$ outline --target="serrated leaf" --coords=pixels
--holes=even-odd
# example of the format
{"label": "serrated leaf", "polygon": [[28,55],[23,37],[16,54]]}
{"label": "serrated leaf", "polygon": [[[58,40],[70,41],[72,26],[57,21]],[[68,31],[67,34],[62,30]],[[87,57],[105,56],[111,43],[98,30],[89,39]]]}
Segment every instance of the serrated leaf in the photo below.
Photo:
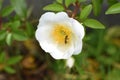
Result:
{"label": "serrated leaf", "polygon": [[0,33],[0,41],[5,39],[6,35],[6,31],[5,30],[1,30]]}
{"label": "serrated leaf", "polygon": [[65,4],[67,7],[71,4],[76,2],[76,0],[65,0]]}
{"label": "serrated leaf", "polygon": [[12,33],[8,33],[6,39],[6,43],[10,46],[12,42]]}
{"label": "serrated leaf", "polygon": [[100,14],[101,9],[103,0],[92,0],[93,8],[94,15],[97,16]]}
{"label": "serrated leaf", "polygon": [[4,63],[5,59],[5,53],[3,52],[1,53],[0,54],[0,63]]}
{"label": "serrated leaf", "polygon": [[85,26],[96,29],[104,29],[105,27],[103,24],[98,21],[94,19],[86,19],[83,23]]}
{"label": "serrated leaf", "polygon": [[27,16],[27,6],[25,0],[10,0],[11,3],[16,13],[22,18],[26,18]]}
{"label": "serrated leaf", "polygon": [[105,13],[106,14],[115,14],[120,13],[120,2],[118,3],[117,3],[113,5],[109,8],[108,9]]}
{"label": "serrated leaf", "polygon": [[13,56],[15,57],[11,57],[7,60],[6,64],[8,65],[12,65],[18,63],[22,58],[22,56]]}
{"label": "serrated leaf", "polygon": [[23,31],[17,30],[13,32],[13,37],[14,39],[19,41],[23,41],[27,39],[27,37]]}
{"label": "serrated leaf", "polygon": [[47,10],[54,11],[63,11],[64,9],[64,7],[62,5],[55,3],[48,5],[43,8],[43,10]]}
{"label": "serrated leaf", "polygon": [[80,14],[80,18],[81,20],[85,20],[91,12],[92,8],[92,7],[91,3],[90,5],[88,5],[85,7],[83,9]]}
{"label": "serrated leaf", "polygon": [[9,66],[5,66],[7,67],[4,67],[4,70],[8,73],[12,74],[16,72],[14,69]]}
{"label": "serrated leaf", "polygon": [[3,8],[1,12],[2,17],[5,17],[11,14],[14,10],[12,6],[8,6],[4,8]]}

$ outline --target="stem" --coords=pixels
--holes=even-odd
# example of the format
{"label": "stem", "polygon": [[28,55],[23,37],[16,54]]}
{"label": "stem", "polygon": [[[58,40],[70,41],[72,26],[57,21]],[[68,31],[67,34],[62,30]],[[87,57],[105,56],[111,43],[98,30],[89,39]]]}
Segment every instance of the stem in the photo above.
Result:
{"label": "stem", "polygon": [[65,5],[65,0],[63,0],[63,6],[66,13],[70,16],[72,15],[72,11]]}
{"label": "stem", "polygon": [[65,0],[63,3],[64,9],[70,17],[75,18],[75,17],[77,14],[80,8],[80,2],[79,4],[78,0],[76,0],[76,2],[72,5],[74,6],[74,10],[73,11],[71,10],[65,5]]}
{"label": "stem", "polygon": [[77,1],[76,0],[75,4],[74,8],[75,6],[73,13],[71,17],[74,18],[76,17],[74,16],[76,16],[78,12],[80,7],[80,3]]}

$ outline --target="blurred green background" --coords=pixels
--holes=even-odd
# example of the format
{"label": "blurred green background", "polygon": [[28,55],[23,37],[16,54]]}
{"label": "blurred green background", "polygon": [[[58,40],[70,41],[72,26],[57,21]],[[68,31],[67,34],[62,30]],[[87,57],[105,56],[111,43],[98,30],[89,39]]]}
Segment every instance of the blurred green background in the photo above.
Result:
{"label": "blurred green background", "polygon": [[[0,80],[120,80],[120,14],[115,14],[105,15],[105,12],[108,8],[110,5],[114,4],[119,2],[119,0],[100,0],[103,1],[98,17],[97,15],[96,17],[92,11],[89,16],[90,17],[91,17],[97,20],[98,20],[104,24],[106,28],[104,29],[92,29],[88,27],[85,27],[86,31],[86,34],[83,40],[83,48],[82,52],[78,55],[72,56],[75,60],[74,66],[72,68],[68,68],[66,65],[66,60],[54,60],[49,54],[44,52],[40,47],[34,36],[40,16],[44,13],[43,7],[49,4],[52,4],[54,0],[4,0],[0,0]],[[84,4],[91,3],[90,0],[82,0],[87,2],[82,3],[80,4]],[[112,4],[108,4],[109,1]]]}

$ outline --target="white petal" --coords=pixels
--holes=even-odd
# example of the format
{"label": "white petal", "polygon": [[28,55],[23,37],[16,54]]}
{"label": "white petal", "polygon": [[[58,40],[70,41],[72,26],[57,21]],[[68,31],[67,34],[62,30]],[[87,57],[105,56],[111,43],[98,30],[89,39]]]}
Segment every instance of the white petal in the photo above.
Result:
{"label": "white petal", "polygon": [[40,27],[36,30],[35,35],[36,39],[40,42],[41,41],[48,39],[49,37],[50,28],[48,27]]}
{"label": "white petal", "polygon": [[78,34],[81,38],[81,40],[84,36],[85,35],[84,28],[78,21],[72,18],[71,17],[71,22],[77,36]]}
{"label": "white petal", "polygon": [[64,52],[63,58],[66,59],[70,58],[73,54],[74,52],[74,46],[72,46]]}
{"label": "white petal", "polygon": [[53,48],[54,50],[56,45],[51,43],[50,41],[48,44],[48,40],[44,40],[46,41],[41,41],[40,44],[42,49],[46,51],[44,52],[49,52],[49,53],[53,51]]}
{"label": "white petal", "polygon": [[82,49],[82,40],[80,39],[76,41],[74,47],[75,45],[75,49],[74,54],[76,55],[80,53]]}
{"label": "white petal", "polygon": [[[51,56],[55,59],[65,59],[63,56],[65,53],[57,49],[57,46],[55,49],[54,47],[50,53]],[[53,51],[53,49],[54,49],[54,50]]]}
{"label": "white petal", "polygon": [[41,47],[44,51],[49,53],[54,59],[66,59],[70,58],[74,51],[74,46],[72,46],[69,48],[65,50],[61,50],[58,45],[51,42],[48,42],[46,39],[45,41],[41,41],[40,43]]}
{"label": "white petal", "polygon": [[55,14],[56,13],[50,12],[46,12],[48,13],[43,14],[40,19],[39,22],[41,23],[38,25],[43,25],[47,23],[48,24],[52,24],[66,22],[68,19],[69,21],[69,19],[68,15],[64,12],[60,12]]}
{"label": "white petal", "polygon": [[73,47],[71,47],[66,50],[60,50],[58,46],[57,46],[52,49],[51,50],[53,51],[50,52],[51,56],[55,58],[56,59],[66,59],[70,58],[73,53],[74,50]]}
{"label": "white petal", "polygon": [[[54,21],[55,13],[51,12],[48,12],[44,13],[41,17],[39,21],[39,25],[42,25],[47,24]],[[38,27],[39,27],[39,26],[38,25]]]}
{"label": "white petal", "polygon": [[54,19],[49,17],[54,17],[56,14],[52,12],[47,12],[45,13],[41,16],[41,17],[39,21],[41,22],[42,21],[47,20],[51,20]]}
{"label": "white petal", "polygon": [[[66,55],[66,53],[61,51],[62,50],[59,50],[56,44],[45,42],[47,41],[41,41],[40,44],[42,49],[46,51],[44,52],[48,52],[54,59],[67,59],[68,57],[69,56],[64,56],[65,53]],[[68,54],[69,53],[67,53],[67,54]],[[71,55],[70,54],[70,56],[71,56]]]}
{"label": "white petal", "polygon": [[60,12],[56,14],[55,19],[55,20],[60,21],[65,21],[69,19],[68,15],[64,12]]}

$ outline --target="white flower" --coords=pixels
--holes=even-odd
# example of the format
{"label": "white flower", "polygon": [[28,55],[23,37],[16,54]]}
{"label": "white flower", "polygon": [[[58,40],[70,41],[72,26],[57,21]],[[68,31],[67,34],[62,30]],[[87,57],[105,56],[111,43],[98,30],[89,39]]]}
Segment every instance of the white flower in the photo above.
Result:
{"label": "white flower", "polygon": [[66,66],[70,68],[72,68],[74,64],[75,61],[73,57],[70,57],[70,58],[66,60]]}
{"label": "white flower", "polygon": [[35,36],[39,43],[42,49],[46,52],[50,53],[51,56],[56,59],[66,59],[70,58],[73,54],[79,54],[81,52],[82,46],[82,40],[84,36],[85,32],[84,34],[84,29],[82,25],[76,20],[72,18],[68,17],[68,15],[64,12],[59,12],[55,14],[56,13],[50,12],[46,12],[46,13],[42,15],[39,21],[35,35]]}

